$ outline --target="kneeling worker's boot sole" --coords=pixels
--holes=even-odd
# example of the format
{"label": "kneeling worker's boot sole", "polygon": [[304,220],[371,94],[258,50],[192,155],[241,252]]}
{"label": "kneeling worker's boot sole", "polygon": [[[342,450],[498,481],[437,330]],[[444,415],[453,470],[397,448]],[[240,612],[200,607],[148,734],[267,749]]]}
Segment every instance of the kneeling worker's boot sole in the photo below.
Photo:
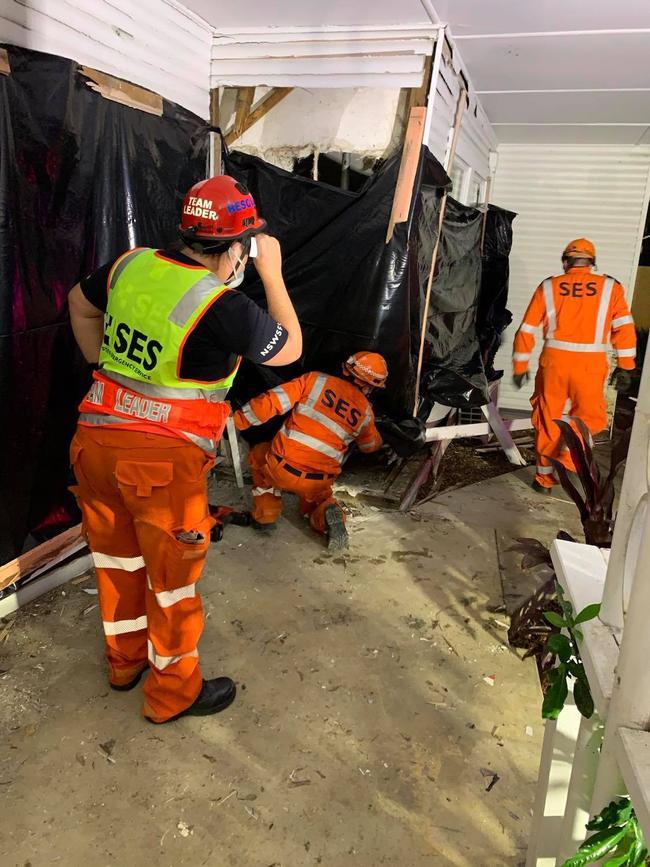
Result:
{"label": "kneeling worker's boot sole", "polygon": [[148,721],[158,725],[172,722],[184,716],[209,716],[223,711],[232,704],[236,696],[236,685],[230,678],[220,677],[208,681],[204,680],[200,694],[192,705],[179,713],[165,720],[155,720],[145,715]]}
{"label": "kneeling worker's boot sole", "polygon": [[552,488],[541,485],[539,482],[535,481],[532,484],[532,489],[537,493],[541,494],[545,496],[551,496],[552,492]]}
{"label": "kneeling worker's boot sole", "polygon": [[342,550],[348,548],[349,542],[349,538],[342,511],[339,506],[331,505],[325,510],[325,521],[327,526],[328,550]]}

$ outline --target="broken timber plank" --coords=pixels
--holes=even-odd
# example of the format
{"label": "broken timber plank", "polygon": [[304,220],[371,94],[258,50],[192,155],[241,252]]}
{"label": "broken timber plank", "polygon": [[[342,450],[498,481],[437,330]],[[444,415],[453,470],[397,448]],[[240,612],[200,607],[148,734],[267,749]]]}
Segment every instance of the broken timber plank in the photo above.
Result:
{"label": "broken timber plank", "polygon": [[[226,133],[225,138],[226,144],[231,145],[249,129],[292,92],[294,88],[290,87],[286,87],[282,88],[278,87],[272,89],[265,99],[262,100],[254,110],[247,114],[239,124],[236,116],[234,126]],[[254,88],[244,88],[246,89],[255,91]]]}
{"label": "broken timber plank", "polygon": [[[210,173],[213,176],[222,174],[222,156],[221,137],[216,132],[210,132],[210,139],[211,156]],[[220,128],[220,89],[217,87],[210,90],[210,125],[215,128]]]}
{"label": "broken timber plank", "polygon": [[11,69],[7,50],[3,48],[0,48],[0,74],[4,75],[8,75],[11,73]]}
{"label": "broken timber plank", "polygon": [[163,115],[163,100],[160,95],[141,87],[89,67],[81,66],[79,71],[87,80],[88,86],[105,98],[136,109],[159,116]]}
{"label": "broken timber plank", "polygon": [[255,87],[239,87],[237,90],[235,106],[235,116],[233,130],[234,140],[240,138],[244,131],[244,124],[250,111],[253,102],[255,91]]}
{"label": "broken timber plank", "polygon": [[0,590],[25,577],[54,559],[58,559],[68,551],[72,553],[74,548],[78,546],[83,540],[80,523],[7,563],[0,567]]}
{"label": "broken timber plank", "polygon": [[392,239],[395,225],[408,220],[416,174],[420,159],[426,113],[426,108],[421,106],[412,108],[410,114],[402,154],[389,223],[387,229],[386,244]]}
{"label": "broken timber plank", "polygon": [[521,466],[527,466],[526,462],[522,456],[496,406],[492,401],[481,408],[489,424],[502,447],[510,463]]}

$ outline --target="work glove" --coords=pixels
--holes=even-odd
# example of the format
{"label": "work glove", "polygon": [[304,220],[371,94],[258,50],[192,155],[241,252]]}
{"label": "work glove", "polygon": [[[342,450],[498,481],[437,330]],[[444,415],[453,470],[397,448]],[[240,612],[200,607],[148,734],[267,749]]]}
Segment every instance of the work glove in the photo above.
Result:
{"label": "work glove", "polygon": [[425,445],[426,428],[423,422],[416,418],[409,417],[396,421],[386,416],[377,416],[376,421],[376,426],[385,444],[387,444],[396,452],[399,457],[410,457]]}
{"label": "work glove", "polygon": [[530,374],[527,370],[526,372],[518,374],[513,374],[513,383],[517,389],[521,389],[525,383],[527,383],[530,378]]}
{"label": "work glove", "polygon": [[619,393],[627,393],[629,390],[632,383],[632,378],[631,371],[616,366],[610,375],[609,384],[615,387],[616,391]]}

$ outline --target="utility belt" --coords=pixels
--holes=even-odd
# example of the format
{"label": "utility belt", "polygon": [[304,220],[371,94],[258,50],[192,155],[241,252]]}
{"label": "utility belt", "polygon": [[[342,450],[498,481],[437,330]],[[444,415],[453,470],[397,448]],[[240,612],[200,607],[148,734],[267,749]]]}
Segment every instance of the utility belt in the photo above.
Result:
{"label": "utility belt", "polygon": [[221,437],[230,411],[229,405],[224,401],[226,390],[209,392],[198,389],[187,390],[196,396],[190,399],[175,396],[185,390],[155,385],[128,379],[120,374],[114,379],[97,370],[93,375],[94,381],[88,393],[79,406],[80,424],[119,427],[138,430],[138,426],[151,430],[151,425],[157,425],[195,443],[209,453],[214,453]]}
{"label": "utility belt", "polygon": [[324,473],[304,472],[291,465],[278,455],[271,453],[271,456],[279,463],[282,468],[294,476],[310,480],[327,480],[336,478],[336,475]]}

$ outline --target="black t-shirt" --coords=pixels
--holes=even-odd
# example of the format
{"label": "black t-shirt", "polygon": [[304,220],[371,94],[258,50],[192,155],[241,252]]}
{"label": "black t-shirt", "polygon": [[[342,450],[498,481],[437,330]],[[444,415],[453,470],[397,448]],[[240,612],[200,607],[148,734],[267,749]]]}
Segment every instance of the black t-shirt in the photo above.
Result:
{"label": "black t-shirt", "polygon": [[[212,382],[225,377],[233,370],[238,356],[243,356],[257,363],[267,362],[279,353],[287,341],[288,335],[283,326],[242,293],[232,289],[222,294],[206,310],[186,341],[182,351],[180,370],[181,378],[204,382]],[[80,281],[80,287],[86,299],[94,306],[102,311],[106,311],[108,296],[108,277],[116,260],[112,260]],[[196,261],[179,252],[160,250],[159,254],[167,259],[180,264],[196,266]]]}

